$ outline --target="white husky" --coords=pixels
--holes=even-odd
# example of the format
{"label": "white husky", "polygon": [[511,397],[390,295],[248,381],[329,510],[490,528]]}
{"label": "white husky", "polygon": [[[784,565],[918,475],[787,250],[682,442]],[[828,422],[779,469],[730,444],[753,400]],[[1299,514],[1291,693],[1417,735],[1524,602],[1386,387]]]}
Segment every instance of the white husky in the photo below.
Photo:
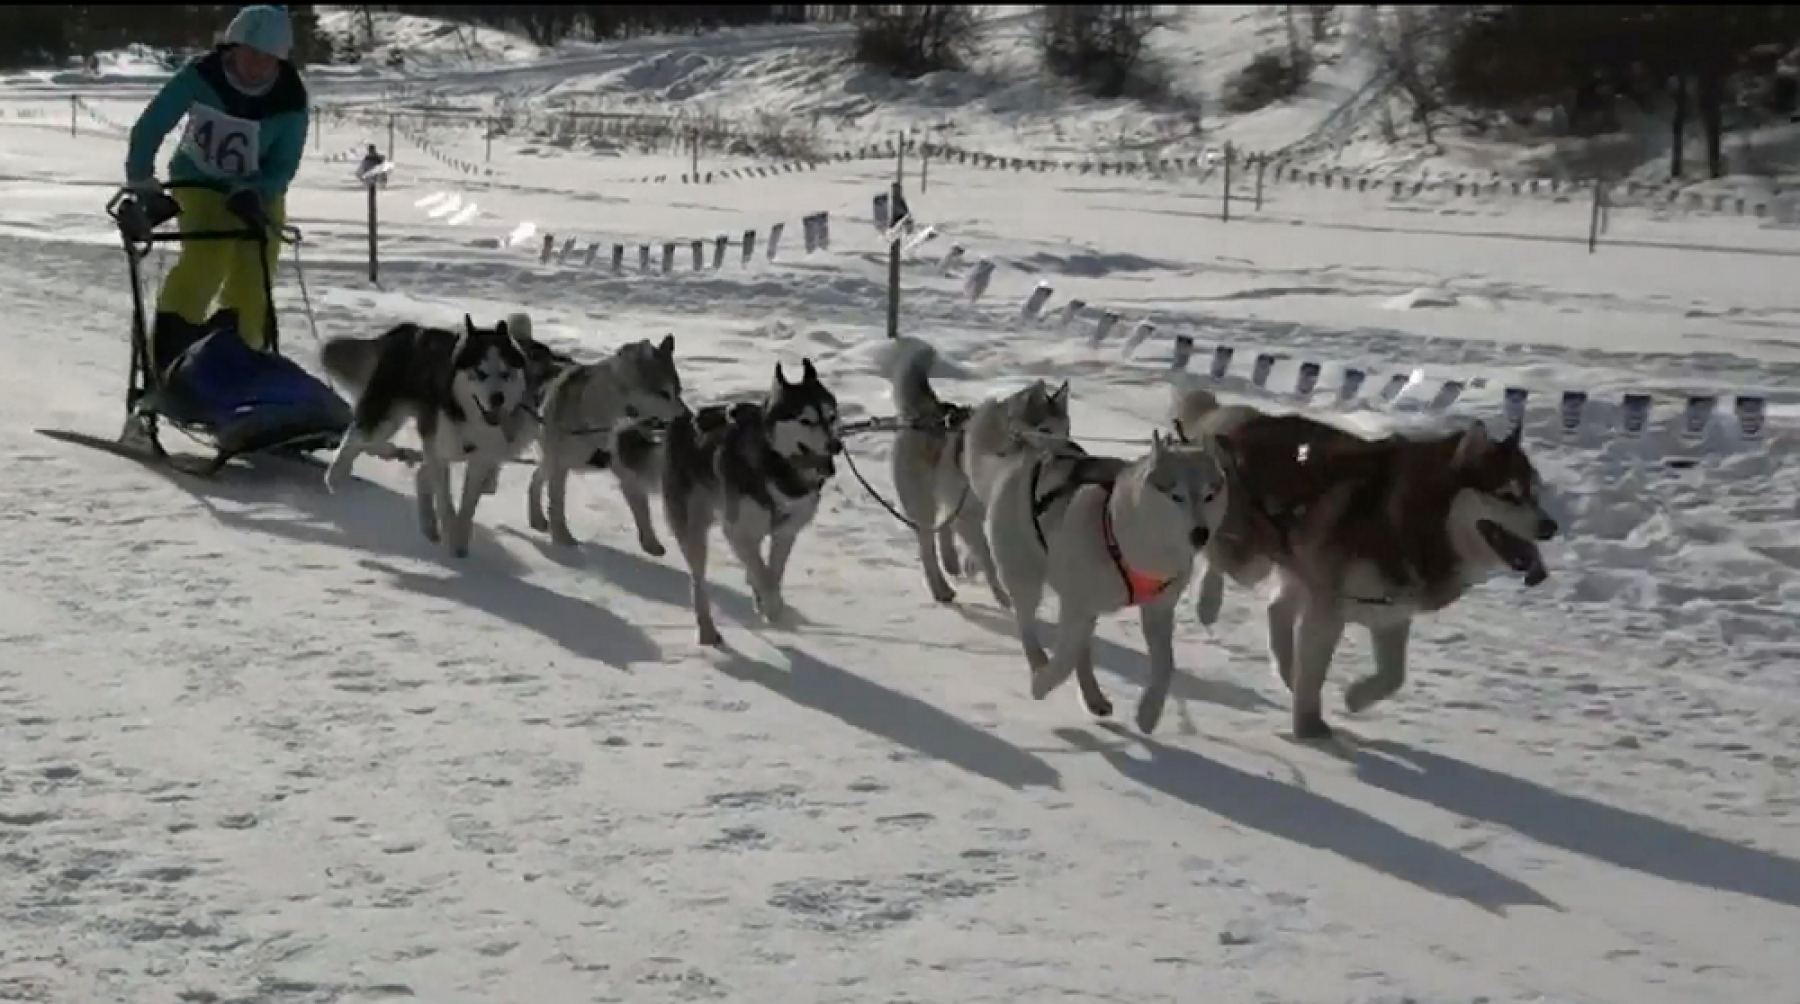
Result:
{"label": "white husky", "polygon": [[[1139,722],[1157,720],[1172,682],[1174,611],[1192,574],[1195,557],[1227,513],[1226,476],[1214,457],[1199,448],[1180,445],[1154,432],[1148,453],[1134,461],[1087,455],[1075,445],[996,457],[995,423],[970,427],[968,451],[985,491],[987,531],[1002,582],[1012,596],[1018,636],[1031,672],[1032,695],[1040,700],[1075,673],[1088,711],[1102,717],[1113,711],[1093,674],[1092,640],[1099,615],[1138,606],[1152,673],[1139,705]],[[1046,654],[1038,638],[1035,615],[1047,586],[1059,599],[1059,624],[1053,657]]]}

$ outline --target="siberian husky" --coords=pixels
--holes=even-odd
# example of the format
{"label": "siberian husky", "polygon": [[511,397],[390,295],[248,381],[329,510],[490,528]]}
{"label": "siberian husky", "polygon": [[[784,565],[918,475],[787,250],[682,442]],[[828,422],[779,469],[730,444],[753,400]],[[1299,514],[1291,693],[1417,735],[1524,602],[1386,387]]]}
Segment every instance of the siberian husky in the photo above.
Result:
{"label": "siberian husky", "polygon": [[[468,554],[476,505],[502,463],[517,455],[535,435],[536,419],[531,406],[527,355],[504,321],[491,328],[479,328],[467,314],[462,332],[404,323],[375,338],[333,338],[323,345],[322,364],[334,377],[356,389],[353,420],[323,479],[334,492],[363,452],[380,452],[409,419],[416,426],[422,447],[415,479],[421,532],[434,543],[445,539],[458,557]],[[451,465],[466,464],[460,508],[451,495]]]}
{"label": "siberian husky", "polygon": [[1197,613],[1204,624],[1214,621],[1226,576],[1249,587],[1276,573],[1280,587],[1267,608],[1269,650],[1277,672],[1291,693],[1295,738],[1324,739],[1332,733],[1322,714],[1321,690],[1346,625],[1359,624],[1370,631],[1375,671],[1346,688],[1346,709],[1355,714],[1395,694],[1404,683],[1410,629],[1417,616],[1443,610],[1496,571],[1511,570],[1533,587],[1549,577],[1537,543],[1554,539],[1560,528],[1540,503],[1541,478],[1521,445],[1521,429],[1495,441],[1480,424],[1433,439],[1394,436],[1372,441],[1300,414],[1270,415],[1245,406],[1216,406],[1193,394],[1175,408],[1183,431],[1227,457],[1231,504],[1224,524],[1209,546]]}
{"label": "siberian husky", "polygon": [[[745,570],[759,611],[772,625],[782,618],[786,607],[781,591],[787,565],[799,533],[814,519],[824,485],[835,473],[834,457],[842,452],[838,403],[807,358],[800,381],[790,381],[777,363],[773,385],[762,402],[710,406],[671,422],[664,447],[661,481],[665,517],[690,573],[692,605],[701,645],[718,646],[724,644],[713,618],[706,577],[710,530],[715,523],[721,524],[726,541]],[[770,542],[766,560],[761,549],[765,538]]]}
{"label": "siberian husky", "polygon": [[[930,385],[929,374],[938,357],[930,343],[915,342],[891,372],[892,395],[899,418],[905,423],[895,439],[891,463],[897,499],[916,536],[919,556],[932,597],[940,603],[954,602],[955,592],[945,575],[958,576],[963,570],[955,539],[960,537],[974,564],[984,575],[998,605],[1005,610],[1012,602],[997,576],[983,524],[983,506],[964,468],[965,433],[973,409],[941,400]],[[1069,439],[1068,384],[1053,392],[1040,380],[983,406],[984,412],[1004,421],[1007,427],[1022,430],[1013,447],[1027,442],[1054,443]]]}
{"label": "siberian husky", "polygon": [[[540,459],[528,488],[528,518],[533,530],[548,531],[556,544],[577,545],[566,520],[566,497],[569,474],[585,469],[611,469],[632,513],[641,549],[655,557],[666,553],[653,528],[648,494],[658,487],[657,466],[646,463],[664,427],[687,413],[675,360],[675,338],[670,334],[657,344],[645,339],[626,344],[602,361],[562,368],[545,390],[538,442]],[[549,495],[547,517],[543,502],[546,489]]]}
{"label": "siberian husky", "polygon": [[[1113,710],[1093,672],[1092,640],[1099,615],[1137,606],[1153,674],[1139,704],[1138,721],[1156,721],[1173,680],[1173,613],[1192,574],[1194,558],[1226,515],[1228,498],[1225,474],[1216,459],[1200,448],[1179,444],[1153,432],[1150,450],[1135,461],[1089,455],[1073,444],[996,456],[1007,447],[997,422],[971,426],[967,448],[971,460],[988,474],[985,521],[1000,577],[1011,596],[1018,634],[1031,674],[1031,693],[1040,700],[1075,673],[1088,711],[1100,717]],[[1038,637],[1035,616],[1047,586],[1058,595],[1059,623],[1053,656],[1046,654]]]}

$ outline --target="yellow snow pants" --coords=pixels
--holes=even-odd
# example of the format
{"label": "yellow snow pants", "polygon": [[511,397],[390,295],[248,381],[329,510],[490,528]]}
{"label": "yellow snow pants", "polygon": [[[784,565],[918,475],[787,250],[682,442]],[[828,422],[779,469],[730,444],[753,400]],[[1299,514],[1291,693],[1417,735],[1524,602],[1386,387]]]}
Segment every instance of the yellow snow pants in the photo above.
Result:
{"label": "yellow snow pants", "polygon": [[[212,314],[214,300],[237,313],[239,334],[252,349],[264,350],[268,308],[263,285],[263,262],[259,262],[259,244],[249,240],[232,241],[199,241],[181,244],[179,258],[166,277],[158,297],[157,312],[173,312],[194,326],[204,324]],[[170,191],[181,207],[180,227],[183,232],[242,229],[245,223],[227,209],[225,194],[206,189],[180,188]],[[266,246],[266,265],[272,281],[281,250],[280,233],[285,221],[285,198],[277,197],[264,204],[271,228]]]}

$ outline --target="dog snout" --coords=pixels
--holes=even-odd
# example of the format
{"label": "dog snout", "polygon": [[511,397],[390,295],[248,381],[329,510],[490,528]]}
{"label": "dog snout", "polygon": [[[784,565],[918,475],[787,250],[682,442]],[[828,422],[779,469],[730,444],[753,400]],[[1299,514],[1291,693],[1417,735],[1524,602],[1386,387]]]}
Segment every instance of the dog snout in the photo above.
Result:
{"label": "dog snout", "polygon": [[1538,516],[1535,533],[1537,541],[1548,541],[1554,538],[1560,530],[1557,521],[1547,516]]}
{"label": "dog snout", "polygon": [[1204,548],[1210,540],[1210,531],[1208,527],[1200,526],[1191,529],[1189,537],[1191,546],[1196,550]]}
{"label": "dog snout", "polygon": [[828,442],[828,454],[831,456],[837,456],[842,454],[844,450],[843,444],[840,439],[834,438]]}
{"label": "dog snout", "polygon": [[498,411],[505,405],[505,394],[501,391],[493,391],[489,393],[488,403],[489,409],[493,411]]}

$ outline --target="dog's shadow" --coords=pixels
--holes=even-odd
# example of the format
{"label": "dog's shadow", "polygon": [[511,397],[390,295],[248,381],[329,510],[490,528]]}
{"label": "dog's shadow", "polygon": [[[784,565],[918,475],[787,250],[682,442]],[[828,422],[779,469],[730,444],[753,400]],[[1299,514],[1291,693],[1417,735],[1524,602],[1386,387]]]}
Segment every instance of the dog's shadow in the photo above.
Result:
{"label": "dog's shadow", "polygon": [[[1178,670],[1171,684],[1171,696],[1181,700],[1194,700],[1246,712],[1259,712],[1277,708],[1277,704],[1254,689],[1214,677],[1202,677]],[[1093,641],[1094,662],[1096,670],[1109,673],[1143,687],[1149,680],[1148,658],[1142,653],[1108,640],[1096,634]],[[1024,652],[1017,647],[1017,628],[1011,613],[980,607],[973,607],[960,602],[949,605],[968,622],[1011,639],[1022,671],[1024,666]],[[1040,635],[1050,647],[1054,645],[1056,626],[1039,620]]]}
{"label": "dog's shadow", "polygon": [[[592,572],[609,583],[647,600],[685,610],[690,604],[690,578],[678,555],[657,558],[610,544],[600,539],[585,539],[576,547],[555,543],[546,534],[526,531],[510,526],[502,526],[500,532],[530,544],[549,561],[575,572]],[[712,562],[709,571],[709,592],[716,611],[731,620],[758,628],[768,627],[748,593],[720,584],[718,562]],[[808,622],[790,607],[779,628]]]}
{"label": "dog's shadow", "polygon": [[518,578],[500,578],[490,581],[482,577],[462,575],[438,575],[402,569],[368,558],[361,563],[362,568],[387,575],[393,586],[424,596],[455,602],[541,635],[576,656],[622,669],[634,663],[662,661],[663,654],[657,643],[639,627],[603,606],[565,595]]}
{"label": "dog's shadow", "polygon": [[852,673],[791,645],[776,647],[787,663],[786,668],[728,649],[713,661],[719,671],[735,680],[756,685],[795,704],[835,718],[866,733],[1017,790],[1033,787],[1061,788],[1061,774],[1039,756],[921,700]]}
{"label": "dog's shadow", "polygon": [[1447,848],[1415,836],[1369,814],[1295,785],[1243,771],[1188,750],[1131,734],[1117,725],[1103,724],[1098,727],[1145,750],[1148,759],[1131,756],[1129,746],[1109,744],[1085,729],[1063,727],[1052,731],[1079,751],[1100,756],[1122,776],[1207,812],[1288,841],[1335,854],[1442,896],[1461,899],[1489,912],[1500,913],[1513,906],[1560,907],[1527,884]]}
{"label": "dog's shadow", "polygon": [[[434,561],[454,574],[440,576],[406,571],[380,561],[364,560],[361,567],[388,575],[396,586],[416,593],[456,602],[542,635],[576,656],[621,667],[663,658],[659,646],[643,630],[601,606],[566,596],[520,578],[528,567],[502,547],[496,535],[477,521],[468,557],[456,558],[445,545],[428,542],[418,528],[415,500],[374,481],[356,479],[335,494],[324,489],[321,471],[309,464],[275,457],[253,457],[209,480],[172,471],[168,474],[223,525],[309,544],[350,548],[371,556]],[[475,570],[492,575],[464,575]]]}
{"label": "dog's shadow", "polygon": [[197,500],[217,522],[232,528],[278,536],[298,543],[346,548],[397,558],[434,560],[456,569],[476,567],[513,577],[523,574],[527,566],[500,546],[495,534],[479,522],[480,504],[467,558],[455,558],[444,544],[427,541],[418,524],[416,499],[372,480],[353,478],[333,493],[323,485],[323,471],[310,464],[281,458],[249,456],[242,467],[228,467],[209,480],[166,469],[170,479]]}
{"label": "dog's shadow", "polygon": [[1394,741],[1364,741],[1357,762],[1357,777],[1371,785],[1457,815],[1510,829],[1540,843],[1668,881],[1744,895],[1787,906],[1800,908],[1800,861],[1691,830],[1665,820],[1561,792],[1524,779]]}

